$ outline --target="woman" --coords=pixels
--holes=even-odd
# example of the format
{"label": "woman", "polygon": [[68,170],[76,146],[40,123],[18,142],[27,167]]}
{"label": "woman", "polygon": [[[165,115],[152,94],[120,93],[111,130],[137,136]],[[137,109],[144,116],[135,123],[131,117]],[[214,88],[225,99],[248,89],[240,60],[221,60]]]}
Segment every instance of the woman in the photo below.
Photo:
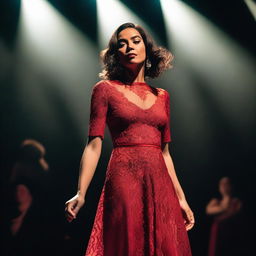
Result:
{"label": "woman", "polygon": [[246,253],[246,251],[243,238],[246,233],[242,227],[243,225],[241,221],[242,219],[239,213],[241,212],[242,204],[241,200],[238,198],[233,196],[233,188],[232,183],[229,177],[222,177],[219,182],[219,192],[221,196],[221,199],[214,198],[210,200],[206,207],[206,215],[214,216],[214,220],[211,227],[209,246],[208,252],[208,256],[235,255],[251,255]]}
{"label": "woman", "polygon": [[110,40],[108,49],[104,50],[102,54],[104,69],[100,76],[105,79],[95,85],[92,92],[90,120],[88,133],[89,139],[81,160],[81,168],[77,194],[73,198],[66,202],[66,211],[68,222],[73,220],[84,203],[84,198],[100,157],[105,126],[107,122],[113,142],[113,149],[107,169],[105,182],[101,194],[91,235],[86,252],[86,256],[99,255],[119,256],[130,255],[176,255],[190,256],[191,252],[186,230],[190,230],[194,224],[194,218],[175,173],[173,163],[168,148],[168,144],[171,140],[170,135],[170,111],[169,95],[166,90],[152,87],[145,82],[145,77],[154,78],[171,66],[172,55],[165,49],[158,47],[154,43],[141,27],[130,23],[125,23],[116,30]]}
{"label": "woman", "polygon": [[4,233],[3,251],[0,255],[6,255],[10,256],[15,255],[43,255],[47,254],[48,233],[47,226],[47,215],[43,208],[46,204],[46,200],[47,176],[49,168],[48,164],[45,158],[45,147],[39,142],[32,139],[27,139],[22,142],[19,151],[18,157],[11,171],[10,179],[6,186],[4,201],[5,204],[3,217],[4,221],[3,227],[0,228]]}

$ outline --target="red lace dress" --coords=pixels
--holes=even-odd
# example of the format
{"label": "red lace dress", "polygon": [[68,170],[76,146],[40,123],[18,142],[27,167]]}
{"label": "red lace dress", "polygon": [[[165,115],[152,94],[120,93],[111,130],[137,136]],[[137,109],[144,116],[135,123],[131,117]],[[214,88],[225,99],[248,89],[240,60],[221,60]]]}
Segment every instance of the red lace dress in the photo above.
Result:
{"label": "red lace dress", "polygon": [[169,93],[164,89],[152,87],[146,83],[136,82],[130,85],[125,85],[118,81],[105,80],[98,83],[92,88],[90,119],[88,136],[100,136],[103,141],[106,123],[110,132],[113,144],[113,149],[108,163],[105,181],[100,198],[91,234],[85,256],[190,256],[191,252],[187,233],[178,200],[162,154],[161,147],[162,143],[171,142],[170,129],[170,104]]}

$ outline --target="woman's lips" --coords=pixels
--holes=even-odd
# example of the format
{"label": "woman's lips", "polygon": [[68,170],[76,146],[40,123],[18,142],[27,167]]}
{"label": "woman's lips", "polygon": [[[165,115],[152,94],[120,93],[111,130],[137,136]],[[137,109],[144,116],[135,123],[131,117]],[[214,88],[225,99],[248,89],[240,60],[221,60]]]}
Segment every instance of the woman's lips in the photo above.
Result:
{"label": "woman's lips", "polygon": [[126,55],[130,58],[133,58],[137,56],[137,54],[136,54],[130,53],[132,54],[128,54]]}

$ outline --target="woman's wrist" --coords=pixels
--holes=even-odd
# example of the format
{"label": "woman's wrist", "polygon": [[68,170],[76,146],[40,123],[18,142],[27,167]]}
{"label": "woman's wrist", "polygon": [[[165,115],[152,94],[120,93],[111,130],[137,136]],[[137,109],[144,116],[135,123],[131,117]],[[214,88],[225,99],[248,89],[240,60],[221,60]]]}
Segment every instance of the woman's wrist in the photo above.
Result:
{"label": "woman's wrist", "polygon": [[179,199],[178,197],[179,203],[185,205],[183,204],[187,204],[187,202],[185,198]]}
{"label": "woman's wrist", "polygon": [[184,194],[181,190],[180,192],[180,189],[176,189],[176,194],[178,198],[179,201],[186,201],[186,199]]}
{"label": "woman's wrist", "polygon": [[87,193],[80,190],[77,191],[77,196],[83,198],[84,199],[86,194]]}

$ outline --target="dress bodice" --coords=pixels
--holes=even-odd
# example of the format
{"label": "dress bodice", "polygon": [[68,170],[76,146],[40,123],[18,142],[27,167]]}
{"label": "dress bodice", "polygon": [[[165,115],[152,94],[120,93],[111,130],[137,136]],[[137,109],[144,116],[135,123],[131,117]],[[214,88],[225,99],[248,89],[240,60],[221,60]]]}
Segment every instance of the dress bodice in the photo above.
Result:
{"label": "dress bodice", "polygon": [[162,143],[171,141],[170,128],[170,102],[169,93],[163,89],[153,87],[143,82],[135,82],[128,85],[116,80],[103,80],[94,85],[92,89],[90,112],[90,116],[88,136],[99,136],[103,141],[105,127],[107,123],[112,139],[113,145],[134,144],[152,144],[161,145]]}

